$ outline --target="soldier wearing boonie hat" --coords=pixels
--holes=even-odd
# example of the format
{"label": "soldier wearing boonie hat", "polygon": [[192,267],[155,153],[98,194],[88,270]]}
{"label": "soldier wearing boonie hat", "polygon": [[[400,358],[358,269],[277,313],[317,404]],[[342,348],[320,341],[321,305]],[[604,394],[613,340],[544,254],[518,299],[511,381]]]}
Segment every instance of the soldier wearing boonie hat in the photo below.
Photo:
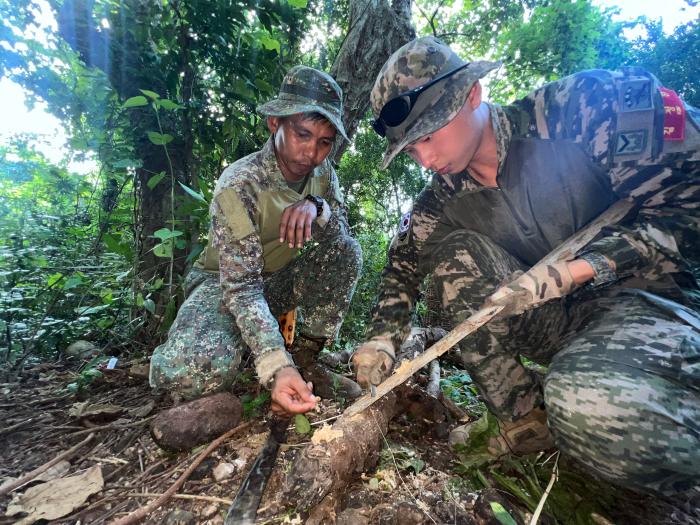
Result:
{"label": "soldier wearing boonie hat", "polygon": [[[411,312],[425,278],[430,275],[443,320],[454,326],[485,304],[505,306],[505,314],[459,343],[463,361],[497,425],[485,422],[491,436],[472,435],[473,424],[455,428],[449,439],[477,457],[523,454],[555,446],[606,478],[624,486],[673,495],[700,483],[700,440],[695,422],[700,420],[700,366],[693,366],[700,354],[700,288],[695,271],[700,264],[700,113],[641,68],[584,71],[550,83],[506,107],[482,101],[479,79],[498,65],[492,62],[466,63],[438,39],[427,37],[414,40],[396,51],[383,67],[372,90],[373,128],[388,141],[383,167],[402,151],[435,174],[401,222],[392,243],[369,336],[352,357],[360,384],[378,384],[392,369],[395,351],[410,332]],[[620,224],[611,225],[570,260],[528,269],[616,201],[623,198],[633,200],[637,206]],[[520,356],[549,367],[543,380],[523,365]]]}
{"label": "soldier wearing boonie hat", "polygon": [[281,117],[299,114],[316,112],[324,116],[332,124],[343,139],[348,140],[342,121],[343,108],[341,88],[331,76],[321,71],[302,65],[291,68],[284,78],[278,96],[274,99],[258,106],[257,112],[263,115]]}
{"label": "soldier wearing boonie hat", "polygon": [[466,62],[437,38],[427,37],[414,40],[392,55],[382,68],[371,92],[370,101],[375,118],[373,122],[374,129],[388,140],[388,146],[383,159],[382,168],[386,168],[393,158],[409,144],[443,127],[455,117],[461,108],[474,82],[500,66],[501,62],[480,61]]}
{"label": "soldier wearing boonie hat", "polygon": [[[209,244],[186,279],[187,296],[169,332],[168,341],[155,350],[151,362],[150,382],[153,387],[163,388],[189,399],[229,386],[238,373],[244,351],[250,348],[260,382],[272,391],[272,409],[281,414],[306,412],[316,405],[314,392],[326,397],[341,395],[350,399],[362,392],[356,383],[321,367],[314,359],[320,350],[335,339],[352,297],[361,266],[360,245],[350,236],[338,180],[328,157],[338,140],[348,139],[342,121],[342,90],[329,74],[304,66],[295,66],[285,75],[278,96],[257,109],[266,119],[271,136],[261,150],[235,162],[224,170],[216,185],[210,209],[211,221]],[[305,313],[293,345],[287,349],[276,318],[299,307]],[[300,248],[313,238],[314,244],[301,252]]]}

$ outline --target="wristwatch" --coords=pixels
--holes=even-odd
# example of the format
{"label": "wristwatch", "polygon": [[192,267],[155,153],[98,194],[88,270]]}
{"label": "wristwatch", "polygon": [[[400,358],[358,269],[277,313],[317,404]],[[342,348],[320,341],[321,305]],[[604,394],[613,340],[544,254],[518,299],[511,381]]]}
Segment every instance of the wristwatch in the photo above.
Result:
{"label": "wristwatch", "polygon": [[323,211],[324,201],[322,198],[309,194],[305,195],[305,199],[310,201],[314,203],[316,207],[317,213],[317,217],[321,217]]}

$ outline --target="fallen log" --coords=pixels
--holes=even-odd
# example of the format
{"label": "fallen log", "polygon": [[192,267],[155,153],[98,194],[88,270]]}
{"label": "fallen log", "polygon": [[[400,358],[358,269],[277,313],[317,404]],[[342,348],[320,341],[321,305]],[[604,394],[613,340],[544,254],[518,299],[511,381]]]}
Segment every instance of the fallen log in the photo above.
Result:
{"label": "fallen log", "polygon": [[309,508],[318,504],[329,493],[344,489],[348,483],[377,464],[389,422],[396,414],[397,406],[395,394],[389,394],[376,403],[369,409],[351,418],[343,417],[332,426],[325,426],[316,432],[314,436],[316,442],[305,448],[297,457],[291,470],[285,479],[283,500],[291,501],[298,508]]}
{"label": "fallen log", "polygon": [[[387,396],[367,410],[351,418],[343,416],[331,427],[326,425],[315,433],[311,445],[300,453],[285,481],[283,499],[292,502],[298,508],[309,508],[318,505],[337,491],[343,489],[360,474],[371,469],[377,464],[389,421],[399,413],[411,413],[419,422],[424,421],[437,424],[441,428],[454,419],[451,409],[443,405],[440,400],[430,396],[416,384],[407,384],[400,391]],[[426,330],[418,329],[402,346],[398,355],[410,360],[445,334],[444,330]]]}

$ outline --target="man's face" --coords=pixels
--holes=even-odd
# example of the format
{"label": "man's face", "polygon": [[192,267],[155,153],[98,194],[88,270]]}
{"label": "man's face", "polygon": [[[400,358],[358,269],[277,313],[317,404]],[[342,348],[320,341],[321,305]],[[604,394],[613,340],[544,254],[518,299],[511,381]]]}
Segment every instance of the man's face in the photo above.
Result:
{"label": "man's face", "polygon": [[323,162],[330,152],[336,138],[336,128],[327,120],[315,120],[303,119],[299,113],[288,117],[268,117],[267,121],[268,127],[273,134],[277,158],[280,169],[285,178],[292,182],[301,180]]}
{"label": "man's face", "polygon": [[450,174],[462,172],[477,154],[482,143],[483,129],[483,124],[480,119],[475,117],[475,111],[481,103],[481,87],[477,81],[470,91],[464,105],[458,114],[446,125],[433,133],[424,136],[404,148],[403,152],[407,154],[423,167],[439,174]]}

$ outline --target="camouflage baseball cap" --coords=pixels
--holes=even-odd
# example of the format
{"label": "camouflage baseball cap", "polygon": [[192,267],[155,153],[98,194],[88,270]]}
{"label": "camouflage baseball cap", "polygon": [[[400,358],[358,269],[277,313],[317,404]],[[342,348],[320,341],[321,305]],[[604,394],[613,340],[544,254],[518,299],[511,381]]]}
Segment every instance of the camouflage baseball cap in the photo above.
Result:
{"label": "camouflage baseball cap", "polygon": [[[474,61],[464,68],[431,86],[417,99],[406,119],[395,127],[386,127],[385,131],[388,144],[381,167],[386,168],[396,155],[412,142],[443,127],[455,117],[464,104],[466,97],[474,82],[502,64],[500,62]],[[373,115],[377,118],[385,104],[397,96],[467,64],[442,41],[434,37],[422,37],[409,42],[393,53],[382,68],[376,80],[370,96]]]}
{"label": "camouflage baseball cap", "polygon": [[346,134],[342,121],[343,106],[342,101],[342,90],[331,76],[321,71],[305,66],[295,66],[287,72],[283,80],[278,97],[258,107],[257,112],[263,115],[280,117],[309,112],[317,112],[323,115],[333,124],[337,131],[345,140],[349,140]]}

